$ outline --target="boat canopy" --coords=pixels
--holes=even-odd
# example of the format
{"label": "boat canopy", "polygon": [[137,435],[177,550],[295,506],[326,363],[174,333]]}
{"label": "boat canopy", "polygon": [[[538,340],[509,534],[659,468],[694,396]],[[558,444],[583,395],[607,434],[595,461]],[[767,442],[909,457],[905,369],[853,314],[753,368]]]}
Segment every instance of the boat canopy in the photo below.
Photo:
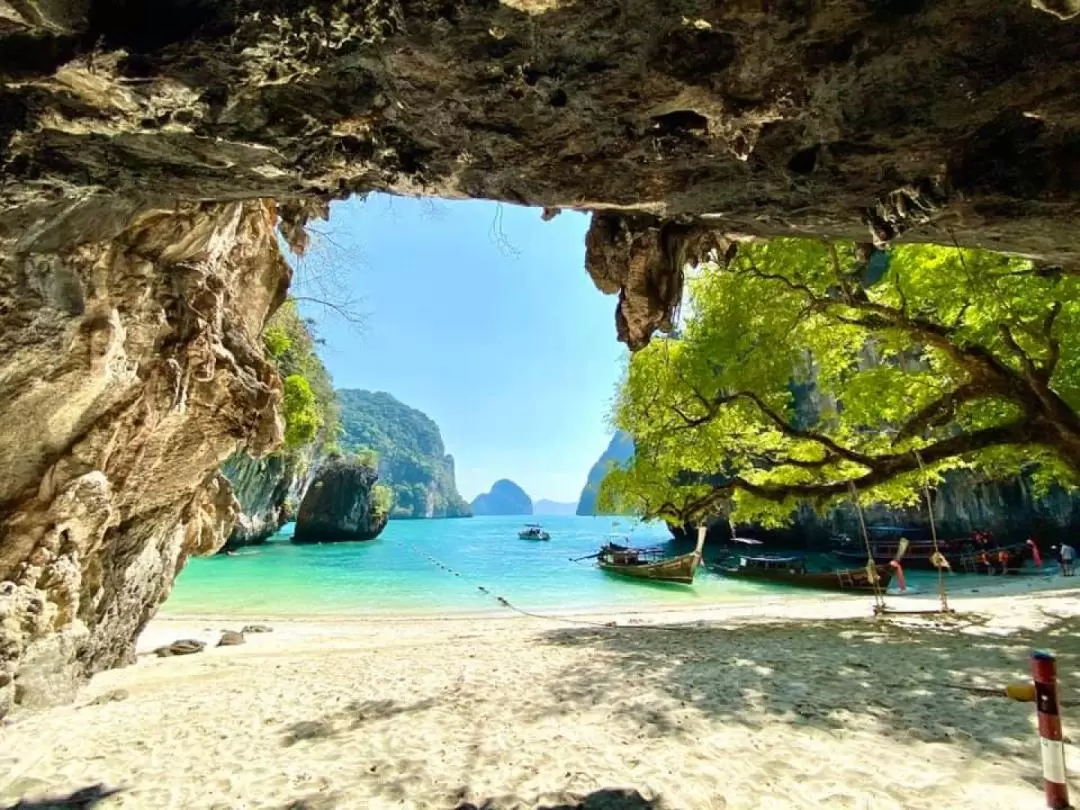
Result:
{"label": "boat canopy", "polygon": [[763,541],[757,539],[749,538],[737,537],[733,537],[732,542],[748,545],[762,545]]}

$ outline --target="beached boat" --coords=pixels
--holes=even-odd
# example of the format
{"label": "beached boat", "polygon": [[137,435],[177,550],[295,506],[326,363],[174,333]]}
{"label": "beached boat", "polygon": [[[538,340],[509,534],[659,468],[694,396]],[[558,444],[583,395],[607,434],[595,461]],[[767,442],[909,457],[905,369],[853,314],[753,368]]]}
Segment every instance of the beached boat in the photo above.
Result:
{"label": "beached boat", "polygon": [[705,530],[703,526],[698,533],[698,544],[692,553],[668,557],[662,548],[634,548],[610,542],[605,545],[596,556],[601,569],[618,575],[640,579],[688,584],[692,584],[697,569],[701,562],[701,552],[704,542]]}
{"label": "beached boat", "polygon": [[[716,570],[728,577],[815,589],[854,592],[875,592],[875,587],[867,567],[823,571],[812,571],[807,568],[805,557],[800,555],[782,556],[777,555],[755,556],[739,555],[731,564],[715,566]],[[878,582],[877,588],[883,591],[887,588],[892,575],[892,568],[887,564],[874,566]]]}
{"label": "beached boat", "polygon": [[518,533],[519,539],[538,541],[546,541],[550,540],[550,536],[548,532],[544,531],[539,524],[528,524]]}
{"label": "beached boat", "polygon": [[[938,540],[937,548],[948,563],[948,569],[958,573],[1000,573],[1002,568],[1000,554],[1004,551],[1008,558],[1003,570],[1009,574],[1017,574],[1025,560],[1032,557],[1031,546],[1023,543],[1000,545],[993,541],[977,542],[970,538]],[[901,544],[907,538],[902,560],[905,570],[937,570],[933,561],[934,545],[933,540],[917,537],[919,530],[900,527],[868,527],[869,543],[875,564],[886,565],[900,554]],[[865,564],[867,557],[865,543],[844,537],[832,553],[841,562],[851,564]],[[983,559],[984,553],[990,563],[989,567]]]}

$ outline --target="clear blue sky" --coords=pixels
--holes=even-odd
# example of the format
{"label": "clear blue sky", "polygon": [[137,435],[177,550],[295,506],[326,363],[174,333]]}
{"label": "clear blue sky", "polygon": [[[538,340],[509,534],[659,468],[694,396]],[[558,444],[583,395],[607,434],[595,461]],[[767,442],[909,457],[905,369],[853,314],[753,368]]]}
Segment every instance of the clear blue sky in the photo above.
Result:
{"label": "clear blue sky", "polygon": [[499,478],[512,478],[534,498],[576,501],[589,469],[609,442],[607,417],[626,351],[615,339],[614,315],[616,298],[599,293],[583,269],[587,216],[567,211],[545,223],[538,210],[490,203],[417,200],[377,195],[334,205],[330,222],[313,224],[331,239],[301,263],[296,294],[318,294],[306,275],[324,275],[327,264],[340,273],[323,285],[336,300],[352,300],[367,318],[360,331],[322,309],[302,304],[303,311],[318,320],[318,331],[326,343],[320,352],[338,387],[385,391],[434,418],[456,463],[459,492],[469,501]]}

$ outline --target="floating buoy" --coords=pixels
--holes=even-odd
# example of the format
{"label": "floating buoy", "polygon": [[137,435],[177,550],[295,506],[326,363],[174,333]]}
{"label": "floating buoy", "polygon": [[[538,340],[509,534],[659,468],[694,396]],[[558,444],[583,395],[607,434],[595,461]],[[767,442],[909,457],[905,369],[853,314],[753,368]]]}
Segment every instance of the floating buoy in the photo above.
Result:
{"label": "floating buoy", "polygon": [[1005,689],[1006,697],[1019,702],[1034,702],[1036,699],[1036,692],[1034,684],[1030,682],[1018,682],[1008,684]]}

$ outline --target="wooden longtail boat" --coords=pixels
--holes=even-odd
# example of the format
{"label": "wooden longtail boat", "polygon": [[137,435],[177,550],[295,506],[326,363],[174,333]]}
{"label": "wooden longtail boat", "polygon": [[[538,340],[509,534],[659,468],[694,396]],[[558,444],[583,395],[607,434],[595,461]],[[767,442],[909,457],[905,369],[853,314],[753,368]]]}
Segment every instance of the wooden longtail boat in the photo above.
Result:
{"label": "wooden longtail boat", "polygon": [[[968,540],[942,540],[937,546],[953,572],[960,573],[999,573],[1001,567],[1000,552],[1005,551],[1009,556],[1004,570],[1010,574],[1017,574],[1025,561],[1031,557],[1031,548],[1026,544],[1010,544],[1006,546],[976,546]],[[932,541],[918,540],[909,543],[903,556],[904,568],[910,570],[937,570],[932,559],[934,551]],[[900,539],[873,539],[870,543],[874,563],[886,564],[898,555]],[[867,555],[866,550],[853,544],[849,544],[835,549],[832,554],[843,562],[852,564],[865,563]],[[984,552],[991,562],[989,569],[981,559]]]}
{"label": "wooden longtail boat", "polygon": [[[735,565],[717,565],[716,570],[728,577],[823,590],[872,593],[876,590],[866,567],[830,571],[808,571],[803,556],[770,556],[757,557],[739,556]],[[892,576],[892,568],[888,565],[879,564],[874,566],[878,580],[878,587],[882,592],[886,589]]]}
{"label": "wooden longtail boat", "polygon": [[598,564],[601,569],[616,574],[633,578],[689,584],[693,583],[694,577],[702,558],[701,552],[705,536],[705,527],[699,527],[697,546],[692,553],[665,558],[663,548],[632,548],[612,543],[606,544],[597,555]]}

